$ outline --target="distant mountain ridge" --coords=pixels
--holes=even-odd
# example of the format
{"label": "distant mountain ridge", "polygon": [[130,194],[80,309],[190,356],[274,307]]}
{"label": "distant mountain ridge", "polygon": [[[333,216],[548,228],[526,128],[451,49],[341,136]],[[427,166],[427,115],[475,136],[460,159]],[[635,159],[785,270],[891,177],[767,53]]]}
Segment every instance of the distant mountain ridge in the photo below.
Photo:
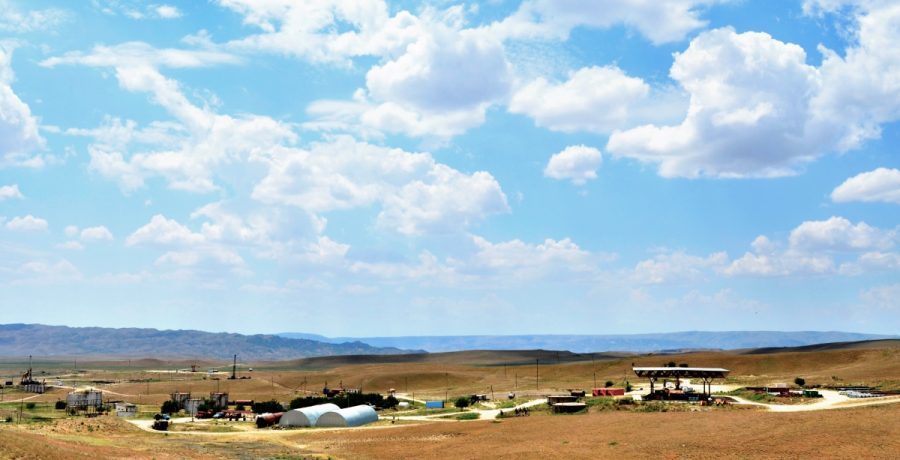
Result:
{"label": "distant mountain ridge", "polygon": [[241,360],[283,360],[321,356],[365,354],[369,355],[400,354],[421,350],[403,350],[391,347],[376,347],[356,341],[327,342],[298,338],[290,338],[273,335],[246,335],[231,333],[215,333],[192,330],[161,330],[146,328],[113,328],[50,326],[35,324],[0,324],[0,356],[111,356],[231,359],[233,354],[238,354]]}
{"label": "distant mountain ridge", "polygon": [[526,335],[490,336],[486,335],[456,336],[361,337],[357,338],[341,337],[333,338],[307,333],[279,333],[284,337],[308,338],[326,342],[358,341],[374,346],[387,346],[408,349],[421,349],[430,352],[441,352],[471,350],[528,350],[532,349],[563,350],[579,353],[619,351],[624,352],[646,352],[706,349],[740,349],[778,347],[794,347],[825,343],[900,338],[896,336],[835,331],[799,331],[793,332],[771,331],[687,331],[686,332],[610,335]]}

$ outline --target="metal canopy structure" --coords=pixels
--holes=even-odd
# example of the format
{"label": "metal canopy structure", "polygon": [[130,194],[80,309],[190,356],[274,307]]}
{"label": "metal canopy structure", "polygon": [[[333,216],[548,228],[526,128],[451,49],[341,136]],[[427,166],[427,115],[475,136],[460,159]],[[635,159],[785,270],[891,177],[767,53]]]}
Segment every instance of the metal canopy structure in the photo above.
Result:
{"label": "metal canopy structure", "polygon": [[633,370],[638,377],[654,379],[663,378],[697,378],[702,379],[725,378],[730,371],[723,368],[703,368],[681,367],[633,367]]}
{"label": "metal canopy structure", "polygon": [[711,388],[711,381],[716,378],[720,378],[724,379],[730,371],[723,368],[703,368],[681,367],[633,367],[634,373],[641,378],[646,378],[650,380],[650,390],[651,396],[654,392],[654,382],[661,378],[665,379],[670,378],[674,378],[676,382],[676,389],[680,389],[681,385],[680,379],[684,378],[701,379],[703,386],[703,395],[709,395]]}

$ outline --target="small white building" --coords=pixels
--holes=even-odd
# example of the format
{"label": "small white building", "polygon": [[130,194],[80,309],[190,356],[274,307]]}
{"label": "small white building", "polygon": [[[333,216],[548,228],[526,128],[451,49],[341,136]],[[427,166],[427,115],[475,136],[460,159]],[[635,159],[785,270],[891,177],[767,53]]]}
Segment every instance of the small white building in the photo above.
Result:
{"label": "small white building", "polygon": [[327,403],[303,408],[295,409],[285,412],[279,422],[279,426],[284,427],[308,427],[315,426],[320,416],[328,412],[336,411],[340,409],[337,405],[331,403]]}
{"label": "small white building", "polygon": [[137,415],[137,405],[130,403],[120,403],[115,403],[116,415],[119,417],[133,417]]}
{"label": "small white building", "polygon": [[364,425],[378,421],[378,415],[372,406],[361,405],[350,407],[327,412],[318,417],[315,427],[355,427]]}
{"label": "small white building", "polygon": [[71,409],[77,409],[82,410],[90,408],[98,408],[102,406],[102,393],[100,390],[90,389],[78,390],[70,392],[67,396],[67,407]]}

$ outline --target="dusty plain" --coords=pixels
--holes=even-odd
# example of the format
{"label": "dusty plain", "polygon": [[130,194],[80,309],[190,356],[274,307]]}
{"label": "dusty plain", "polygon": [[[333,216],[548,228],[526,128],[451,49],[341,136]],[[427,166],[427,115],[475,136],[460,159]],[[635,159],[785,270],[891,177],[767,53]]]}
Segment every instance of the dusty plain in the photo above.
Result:
{"label": "dusty plain", "polygon": [[[881,341],[794,349],[668,354],[578,354],[537,351],[448,353],[399,357],[336,357],[265,363],[242,363],[237,373],[250,379],[227,380],[227,373],[207,374],[211,367],[225,372],[228,363],[162,359],[128,360],[37,359],[34,364],[35,376],[63,386],[40,396],[5,390],[0,403],[0,458],[614,458],[898,458],[900,451],[900,404],[782,413],[749,406],[703,407],[674,403],[658,412],[593,406],[583,414],[555,415],[537,407],[531,416],[496,420],[381,422],[366,428],[342,429],[257,430],[247,425],[223,426],[201,432],[151,433],[114,416],[72,418],[52,409],[53,402],[64,398],[70,387],[95,387],[104,391],[104,398],[139,403],[142,418],[151,416],[172,391],[188,391],[200,395],[214,391],[229,391],[231,399],[278,400],[285,403],[298,396],[319,392],[323,386],[361,387],[364,392],[386,392],[390,387],[417,400],[493,392],[497,401],[513,390],[520,399],[562,392],[571,388],[587,389],[610,380],[619,386],[625,377],[636,387],[647,385],[630,374],[630,365],[657,366],[670,362],[695,366],[725,367],[732,371],[725,384],[741,386],[789,382],[803,376],[808,386],[829,387],[865,385],[887,390],[900,390],[900,341]],[[23,360],[0,360],[0,376],[9,381],[22,369]],[[198,364],[198,372],[189,372],[190,364]]]}

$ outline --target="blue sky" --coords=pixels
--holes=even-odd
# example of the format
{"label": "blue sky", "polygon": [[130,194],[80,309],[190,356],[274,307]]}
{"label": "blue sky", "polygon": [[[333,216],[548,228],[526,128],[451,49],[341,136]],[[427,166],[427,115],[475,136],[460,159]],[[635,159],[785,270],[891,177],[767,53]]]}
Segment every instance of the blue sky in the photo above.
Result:
{"label": "blue sky", "polygon": [[812,0],[777,2],[694,0],[428,2],[244,0],[151,3],[126,0],[0,2],[0,322],[177,328],[243,332],[309,331],[328,335],[371,335],[662,332],[684,330],[841,330],[892,334],[900,330],[900,124],[900,5],[886,0]]}

